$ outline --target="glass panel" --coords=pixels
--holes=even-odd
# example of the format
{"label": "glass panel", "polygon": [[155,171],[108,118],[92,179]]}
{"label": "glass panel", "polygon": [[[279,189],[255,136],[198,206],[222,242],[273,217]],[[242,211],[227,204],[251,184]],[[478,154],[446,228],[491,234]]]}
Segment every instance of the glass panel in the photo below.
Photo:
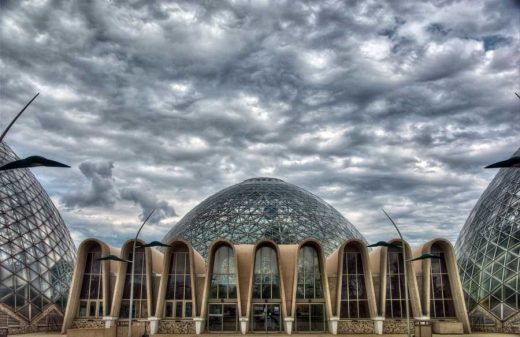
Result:
{"label": "glass panel", "polygon": [[79,310],[78,316],[81,317],[87,317],[87,301],[80,301]]}
{"label": "glass panel", "polygon": [[323,299],[323,288],[321,280],[320,262],[319,261],[318,254],[315,248],[311,246],[305,246],[300,249],[298,260],[299,267],[298,278],[297,298],[302,299]]}
{"label": "glass panel", "polygon": [[237,314],[236,305],[232,304],[234,305],[223,305],[223,331],[236,331],[237,327]]}
{"label": "glass panel", "polygon": [[192,316],[192,302],[185,302],[185,312],[184,317],[187,318],[191,318]]}
{"label": "glass panel", "polygon": [[385,310],[385,316],[389,318],[404,318],[405,314],[403,309],[406,305],[405,298],[406,297],[404,285],[404,272],[402,250],[399,248],[393,248],[388,248],[387,265],[386,294],[387,298]]}
{"label": "glass panel", "polygon": [[[98,307],[102,308],[102,303],[100,300],[102,296],[101,270],[100,266],[101,262],[97,260],[100,256],[100,247],[97,245],[93,245],[90,249],[86,256],[85,268],[80,293],[80,300],[84,300],[84,302],[82,301],[83,308],[77,313],[81,317],[92,317],[90,318],[102,317],[102,310],[98,309]],[[38,282],[40,286],[47,289],[50,285],[42,279]],[[35,301],[34,299],[37,293],[31,294],[31,297],[36,304],[42,308],[42,304],[41,300]],[[47,300],[45,303],[49,303]]]}
{"label": "glass panel", "polygon": [[325,330],[324,321],[325,317],[324,312],[324,305],[322,304],[312,304],[311,307],[311,330],[314,331],[323,331]]}
{"label": "glass panel", "polygon": [[308,304],[300,304],[296,306],[296,331],[310,331],[310,309]]}
{"label": "glass panel", "polygon": [[222,246],[217,249],[215,254],[212,273],[212,279],[210,293],[210,299],[236,299],[237,296],[236,291],[236,281],[233,252],[231,247],[227,246]]}
{"label": "glass panel", "polygon": [[430,289],[431,304],[430,305],[430,315],[434,318],[440,318],[455,317],[451,292],[451,287],[449,281],[449,277],[446,266],[445,256],[441,248],[437,243],[432,246],[432,253],[441,257],[440,259],[432,259],[431,264]]}
{"label": "glass panel", "polygon": [[166,302],[165,307],[165,317],[173,317],[173,302]]}
{"label": "glass panel", "polygon": [[176,304],[175,311],[175,317],[180,319],[181,317],[182,319],[183,309],[183,303],[182,301],[178,301]]}

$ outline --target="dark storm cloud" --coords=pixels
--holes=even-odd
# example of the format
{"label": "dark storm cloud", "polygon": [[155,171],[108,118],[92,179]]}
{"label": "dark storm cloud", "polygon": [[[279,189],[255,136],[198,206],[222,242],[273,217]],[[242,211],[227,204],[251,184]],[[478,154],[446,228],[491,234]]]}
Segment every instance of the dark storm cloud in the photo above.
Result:
{"label": "dark storm cloud", "polygon": [[[149,193],[140,190],[135,188],[125,188],[120,191],[121,198],[124,200],[129,200],[140,206],[142,210],[141,217],[142,220],[145,220],[148,215],[152,214],[149,219],[150,222],[153,223],[159,222],[161,219],[166,218],[173,217],[177,215],[173,207],[169,205],[166,201],[159,201],[156,197]],[[153,210],[153,214],[151,213]]]}
{"label": "dark storm cloud", "polygon": [[119,243],[133,235],[133,229],[152,208],[159,208],[148,231],[150,238],[159,239],[177,219],[206,197],[231,184],[258,175],[276,176],[308,189],[338,208],[371,240],[393,235],[380,209],[384,207],[403,225],[414,245],[437,235],[454,240],[472,206],[494,174],[481,167],[509,156],[520,145],[518,88],[519,8],[516,1],[431,1],[426,2],[336,1],[219,2],[79,1],[64,2],[44,1],[3,2],[0,17],[1,128],[37,90],[42,93],[5,139],[20,155],[39,153],[80,167],[56,176],[45,170],[39,177],[62,211],[76,241],[95,234],[98,228],[112,228],[110,243]]}
{"label": "dark storm cloud", "polygon": [[88,207],[93,206],[112,207],[115,203],[117,199],[117,192],[113,183],[112,173],[113,163],[109,162],[91,163],[93,162],[84,162],[79,165],[80,172],[90,181],[90,185],[87,189],[74,192],[64,195],[63,198],[64,204],[69,207]]}

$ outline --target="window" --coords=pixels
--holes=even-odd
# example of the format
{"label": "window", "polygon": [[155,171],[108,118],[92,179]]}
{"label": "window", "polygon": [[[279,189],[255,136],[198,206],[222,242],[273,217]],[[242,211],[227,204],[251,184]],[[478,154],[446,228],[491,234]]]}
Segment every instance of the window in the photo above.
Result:
{"label": "window", "polygon": [[236,277],[233,251],[231,247],[227,246],[222,246],[216,250],[213,266],[213,271],[211,276],[210,295],[210,299],[237,299]]}
{"label": "window", "polygon": [[253,295],[253,299],[280,299],[280,286],[276,251],[271,247],[264,246],[258,249],[255,257],[254,274]]}
{"label": "window", "polygon": [[343,265],[341,286],[340,317],[348,319],[368,318],[369,316],[368,304],[362,258],[361,252],[356,248],[350,245],[345,248],[343,259]]}
{"label": "window", "polygon": [[168,277],[165,301],[165,309],[164,316],[167,318],[179,319],[192,318],[192,289],[191,284],[190,261],[189,252],[187,247],[183,245],[173,248],[168,273]]}
{"label": "window", "polygon": [[431,259],[430,290],[430,316],[433,318],[444,318],[455,317],[454,305],[451,291],[448,273],[446,266],[444,253],[437,244],[433,244],[431,250],[433,255],[436,255],[442,257],[439,259]]}
{"label": "window", "polygon": [[396,318],[400,319],[406,317],[406,298],[404,281],[404,270],[403,257],[401,248],[388,247],[387,262],[386,296],[385,311],[385,316],[388,318]]}
{"label": "window", "polygon": [[97,260],[101,257],[101,249],[99,245],[96,244],[88,251],[86,259],[85,266],[81,288],[79,303],[79,309],[78,316],[88,318],[98,318],[103,317],[103,300],[102,293],[103,293],[101,265],[101,261]]}
{"label": "window", "polygon": [[234,261],[234,253],[231,247],[224,245],[216,250],[214,257],[212,270],[208,308],[208,331],[236,331],[238,327],[237,292],[236,281],[236,271]]}
{"label": "window", "polygon": [[[132,316],[134,318],[148,318],[147,293],[145,258],[145,248],[136,248],[136,257],[134,261],[130,252],[129,260],[135,262],[134,279],[133,305]],[[121,318],[128,318],[130,309],[131,278],[132,264],[128,262],[127,268],[121,306]]]}
{"label": "window", "polygon": [[298,262],[298,272],[297,295],[297,299],[323,299],[323,289],[318,255],[316,249],[310,246],[305,246],[300,248]]}
{"label": "window", "polygon": [[298,271],[297,282],[295,331],[325,331],[325,315],[323,285],[321,274],[320,262],[317,250],[313,247],[309,245],[300,248],[298,259]]}
{"label": "window", "polygon": [[276,250],[269,246],[263,246],[256,250],[254,267],[253,286],[253,294],[252,292],[253,303],[251,315],[251,330],[259,332],[275,332],[281,330],[282,315],[281,314],[280,283]]}

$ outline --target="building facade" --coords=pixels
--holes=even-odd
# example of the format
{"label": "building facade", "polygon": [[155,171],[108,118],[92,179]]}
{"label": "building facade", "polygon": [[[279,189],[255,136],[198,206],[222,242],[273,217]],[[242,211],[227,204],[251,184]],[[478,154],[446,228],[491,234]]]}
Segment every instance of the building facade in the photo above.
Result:
{"label": "building facade", "polygon": [[[209,332],[251,333],[256,332],[300,333],[313,332],[329,332],[333,334],[364,333],[406,333],[406,321],[404,277],[409,281],[410,325],[416,320],[431,321],[435,333],[468,333],[470,329],[454,252],[452,245],[444,239],[431,240],[414,251],[405,242],[407,258],[430,252],[442,257],[438,259],[407,262],[408,274],[403,274],[402,249],[381,247],[370,252],[364,242],[358,239],[346,240],[327,257],[320,242],[310,238],[295,244],[278,244],[271,240],[260,240],[253,244],[236,244],[224,239],[214,241],[207,251],[207,263],[188,241],[173,239],[167,242],[170,246],[162,252],[153,248],[137,248],[134,279],[133,328],[136,332],[197,334]],[[128,241],[118,250],[96,239],[88,239],[80,245],[62,331],[71,336],[91,335],[115,336],[117,330],[126,330],[128,325],[130,282],[129,263],[97,260],[100,256],[113,254],[125,259],[131,259],[132,241]],[[401,241],[393,239],[392,244],[401,245]]]}

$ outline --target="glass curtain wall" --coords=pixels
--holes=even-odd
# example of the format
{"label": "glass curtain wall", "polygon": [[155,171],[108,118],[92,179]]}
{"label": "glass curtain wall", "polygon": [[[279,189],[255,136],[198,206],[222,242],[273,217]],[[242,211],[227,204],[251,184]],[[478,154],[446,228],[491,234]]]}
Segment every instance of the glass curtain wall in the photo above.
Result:
{"label": "glass curtain wall", "polygon": [[[147,293],[146,273],[145,262],[145,248],[137,248],[135,261],[134,282],[133,304],[132,317],[135,318],[148,318]],[[124,288],[121,306],[121,311],[120,318],[128,318],[129,316],[130,303],[131,275],[132,267],[131,263],[128,263],[127,268]],[[133,261],[132,253],[130,253],[129,260]]]}
{"label": "glass curtain wall", "polygon": [[168,271],[168,278],[165,299],[165,307],[164,314],[165,318],[175,319],[179,320],[192,318],[192,292],[190,266],[190,260],[188,248],[184,245],[177,245],[172,250],[170,263]]}
{"label": "glass curtain wall", "polygon": [[389,247],[387,257],[387,267],[386,290],[385,317],[390,318],[394,318],[399,319],[406,318],[406,308],[404,278],[404,270],[403,257],[401,248]]}
{"label": "glass curtain wall", "polygon": [[363,265],[362,255],[358,248],[350,244],[349,246],[345,247],[343,259],[342,281],[341,286],[340,315],[341,319],[351,319],[370,318],[367,295]]}
{"label": "glass curtain wall", "polygon": [[251,329],[254,331],[277,332],[281,330],[281,318],[280,276],[279,278],[277,255],[275,249],[269,246],[264,246],[257,249],[255,257],[254,274],[253,280]]}
{"label": "glass curtain wall", "polygon": [[321,269],[319,257],[317,250],[312,245],[307,245],[300,248],[298,259],[298,269],[297,282],[295,331],[325,331],[325,303],[321,273]]}
{"label": "glass curtain wall", "polygon": [[210,279],[210,292],[208,302],[208,330],[216,332],[221,331],[237,331],[238,325],[237,296],[237,292],[236,269],[234,259],[234,253],[232,248],[224,244],[216,250],[214,257],[212,273]]}
{"label": "glass curtain wall", "polygon": [[101,248],[98,244],[94,244],[89,250],[86,257],[85,267],[83,277],[80,294],[78,317],[85,318],[99,318],[103,317],[103,289],[102,280],[101,261],[97,260],[101,257]]}
{"label": "glass curtain wall", "polygon": [[445,255],[438,245],[434,244],[431,249],[432,254],[442,257],[439,259],[431,259],[430,290],[430,316],[433,318],[451,318],[455,317],[455,313],[448,272],[445,261]]}

